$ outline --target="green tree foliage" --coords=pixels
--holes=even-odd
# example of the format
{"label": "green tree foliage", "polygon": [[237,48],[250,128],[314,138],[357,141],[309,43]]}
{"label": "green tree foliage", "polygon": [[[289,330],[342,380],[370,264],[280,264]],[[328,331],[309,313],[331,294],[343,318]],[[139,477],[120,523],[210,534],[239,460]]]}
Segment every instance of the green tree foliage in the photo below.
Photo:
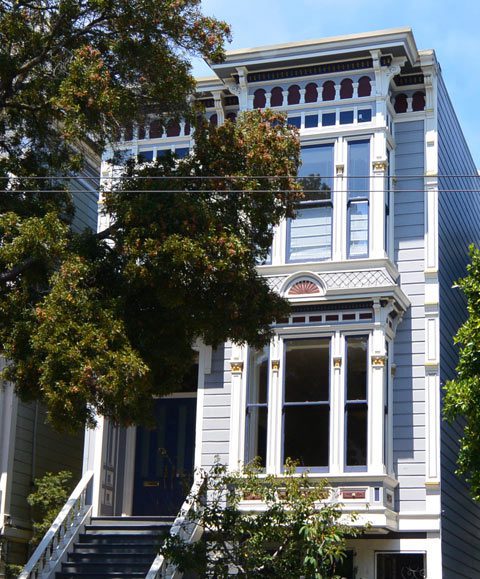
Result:
{"label": "green tree foliage", "polygon": [[460,328],[454,340],[460,347],[459,361],[457,367],[457,375],[455,379],[447,382],[445,386],[444,411],[447,418],[452,421],[459,419],[464,426],[458,459],[458,473],[465,476],[470,486],[472,495],[476,500],[480,500],[480,250],[472,245],[470,249],[471,262],[467,267],[467,276],[456,283],[467,299],[468,318]]}
{"label": "green tree foliage", "polygon": [[329,500],[329,491],[323,482],[313,481],[306,471],[295,475],[295,464],[291,462],[286,465],[284,476],[260,475],[261,471],[255,463],[247,466],[243,470],[231,473],[221,464],[215,465],[208,474],[207,483],[200,496],[189,497],[197,505],[183,523],[187,530],[193,521],[199,519],[204,530],[203,540],[189,545],[176,537],[170,537],[162,551],[168,561],[172,561],[183,570],[196,572],[203,577],[228,578],[233,567],[237,570],[237,577],[249,578],[258,577],[300,577],[322,579],[342,577],[341,568],[346,556],[346,539],[357,536],[361,530],[353,525],[356,517],[342,514],[341,505]]}
{"label": "green tree foliage", "polygon": [[197,336],[214,345],[229,339],[258,345],[267,339],[271,322],[286,312],[286,306],[256,274],[255,264],[266,255],[275,223],[292,214],[299,192],[293,178],[263,179],[260,175],[296,175],[300,150],[295,130],[287,127],[284,117],[268,112],[251,112],[218,128],[198,124],[193,152],[185,159],[163,158],[155,165],[129,166],[122,180],[105,194],[105,205],[112,217],[112,226],[102,234],[72,232],[74,205],[60,176],[69,176],[81,166],[80,141],[94,141],[101,150],[127,121],[140,120],[154,107],[170,118],[189,116],[188,98],[194,87],[187,56],[197,54],[218,62],[223,56],[223,42],[230,36],[227,24],[201,15],[200,0],[35,0],[11,2],[0,0],[0,291],[0,340],[8,365],[2,377],[13,382],[23,400],[41,400],[47,407],[50,421],[58,428],[73,430],[94,424],[97,412],[124,426],[148,420],[152,396],[171,392],[191,365],[191,344]]}
{"label": "green tree foliage", "polygon": [[72,490],[72,473],[68,471],[61,471],[56,473],[47,472],[43,477],[35,478],[33,491],[27,498],[28,504],[32,507],[33,513],[33,537],[31,541],[33,545],[37,545],[51,526],[59,512],[66,502]]}
{"label": "green tree foliage", "polygon": [[[79,237],[65,233],[54,215],[59,231],[52,226],[50,255],[58,254],[44,280],[48,291],[39,292],[31,308],[31,280],[24,275],[5,287],[5,299],[0,305],[6,321],[2,338],[10,364],[5,372],[25,399],[40,397],[47,405],[52,422],[59,427],[81,427],[85,422],[93,424],[95,411],[122,425],[146,421],[153,396],[172,392],[192,363],[191,345],[198,336],[210,344],[219,344],[228,339],[259,345],[269,338],[271,322],[287,312],[285,302],[270,290],[265,280],[257,275],[256,264],[271,244],[271,227],[285,215],[292,215],[297,191],[294,179],[267,180],[255,178],[255,174],[294,175],[299,161],[299,146],[282,116],[255,111],[219,128],[205,126],[197,130],[195,147],[191,155],[182,161],[167,156],[153,166],[131,166],[117,188],[105,193],[105,204],[114,224],[101,236],[86,233]],[[215,174],[217,178],[196,180],[190,177]],[[169,177],[159,190],[158,175]],[[17,254],[16,261],[27,257]],[[229,179],[218,178],[224,172]],[[39,238],[36,229],[31,237]]]}

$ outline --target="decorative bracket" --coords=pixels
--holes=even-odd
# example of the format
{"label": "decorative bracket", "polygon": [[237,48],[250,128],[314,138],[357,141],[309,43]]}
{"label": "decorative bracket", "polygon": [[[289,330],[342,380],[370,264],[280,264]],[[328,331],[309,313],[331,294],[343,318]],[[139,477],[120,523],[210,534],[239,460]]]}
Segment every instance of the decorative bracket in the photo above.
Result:
{"label": "decorative bracket", "polygon": [[242,373],[243,371],[243,362],[239,361],[234,361],[230,363],[231,367],[231,373]]}

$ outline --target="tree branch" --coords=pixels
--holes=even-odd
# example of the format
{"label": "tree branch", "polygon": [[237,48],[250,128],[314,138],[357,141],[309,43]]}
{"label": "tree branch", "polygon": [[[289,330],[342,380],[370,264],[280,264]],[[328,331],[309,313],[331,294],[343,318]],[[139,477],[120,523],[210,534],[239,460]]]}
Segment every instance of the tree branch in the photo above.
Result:
{"label": "tree branch", "polygon": [[34,257],[30,257],[25,260],[21,263],[13,267],[13,268],[2,273],[0,273],[0,283],[6,283],[10,281],[14,281],[19,275],[25,271],[34,264],[38,259]]}

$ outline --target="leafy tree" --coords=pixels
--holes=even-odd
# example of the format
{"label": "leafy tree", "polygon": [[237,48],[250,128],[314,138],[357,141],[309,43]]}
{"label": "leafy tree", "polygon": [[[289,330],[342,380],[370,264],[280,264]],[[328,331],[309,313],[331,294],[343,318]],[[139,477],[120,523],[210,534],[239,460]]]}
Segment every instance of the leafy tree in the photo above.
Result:
{"label": "leafy tree", "polygon": [[140,120],[155,107],[164,113],[163,119],[194,115],[186,102],[194,87],[187,56],[195,52],[216,62],[223,57],[223,41],[230,36],[227,24],[201,15],[200,0],[38,0],[0,1],[0,297],[0,339],[8,365],[2,377],[15,383],[18,394],[25,400],[39,399],[46,404],[51,422],[58,428],[74,430],[94,423],[97,412],[123,425],[147,421],[152,395],[170,393],[190,366],[192,342],[197,336],[214,345],[229,339],[258,345],[268,337],[271,321],[285,313],[286,304],[270,292],[267,284],[256,273],[255,265],[268,251],[273,226],[292,213],[299,193],[293,178],[263,179],[260,175],[296,175],[300,152],[294,129],[287,127],[284,117],[268,112],[252,112],[219,128],[198,124],[193,152],[183,161],[168,155],[154,165],[130,166],[117,186],[105,192],[105,206],[112,217],[112,226],[102,234],[72,232],[74,205],[63,180],[81,167],[80,141],[93,141],[101,149],[115,140],[119,127],[132,120]]}
{"label": "leafy tree", "polygon": [[33,509],[33,536],[31,543],[35,546],[40,542],[53,523],[59,512],[67,500],[72,490],[72,480],[73,474],[69,471],[61,471],[56,473],[47,472],[43,477],[35,478],[33,491],[27,498],[27,502]]}
{"label": "leafy tree", "polygon": [[444,411],[447,418],[452,421],[459,419],[464,426],[460,446],[458,461],[458,472],[466,477],[475,500],[480,500],[480,307],[480,249],[472,245],[470,249],[471,262],[467,267],[467,276],[457,282],[457,286],[461,289],[465,296],[467,301],[468,318],[460,328],[454,340],[460,346],[459,359],[456,379],[447,382],[445,386]]}
{"label": "leafy tree", "polygon": [[[223,465],[216,464],[207,475],[206,484],[200,496],[189,497],[195,506],[182,524],[187,532],[193,521],[199,520],[204,530],[204,539],[200,542],[189,544],[182,541],[182,534],[168,538],[162,552],[169,561],[174,562],[181,570],[194,571],[203,577],[228,578],[233,567],[238,571],[236,576],[245,578],[262,577],[300,577],[322,579],[342,577],[341,569],[346,557],[346,538],[358,536],[360,529],[351,525],[355,522],[355,517],[342,515],[340,504],[329,501],[329,492],[324,482],[312,481],[306,471],[294,476],[296,464],[289,462],[286,466],[284,476],[267,475],[260,478],[261,471],[255,463],[246,466],[243,470],[229,473]],[[258,507],[253,510],[241,504],[243,500],[254,501]]]}

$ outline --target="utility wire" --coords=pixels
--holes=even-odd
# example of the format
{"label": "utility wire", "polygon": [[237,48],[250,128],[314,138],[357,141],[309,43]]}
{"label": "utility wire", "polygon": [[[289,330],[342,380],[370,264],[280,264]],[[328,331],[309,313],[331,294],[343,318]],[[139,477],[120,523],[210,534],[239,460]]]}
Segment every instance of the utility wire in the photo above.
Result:
{"label": "utility wire", "polygon": [[[320,176],[316,175],[306,176],[278,175],[260,175],[250,176],[246,175],[206,176],[180,176],[176,175],[168,176],[127,176],[123,175],[117,176],[104,176],[100,177],[80,176],[76,175],[72,176],[49,176],[0,177],[0,181],[14,180],[49,180],[53,181],[68,180],[95,180],[93,181],[118,179],[155,180],[206,180],[213,179],[217,180],[258,179],[288,179],[305,180],[319,178],[323,180],[332,179],[369,179],[373,178],[390,179],[398,180],[403,179],[425,178],[430,176],[423,174],[416,174],[414,175],[368,175],[356,176],[342,175]],[[437,178],[480,178],[480,174],[444,174],[431,176]]]}

